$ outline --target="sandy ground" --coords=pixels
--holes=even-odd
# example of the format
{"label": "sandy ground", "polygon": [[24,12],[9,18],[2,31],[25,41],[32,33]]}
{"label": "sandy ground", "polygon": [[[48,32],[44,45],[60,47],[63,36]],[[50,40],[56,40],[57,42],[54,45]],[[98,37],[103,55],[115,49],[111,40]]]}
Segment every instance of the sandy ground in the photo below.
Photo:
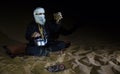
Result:
{"label": "sandy ground", "polygon": [[[82,26],[75,32],[73,34],[66,37],[62,36],[61,35],[60,40],[70,40],[72,43],[70,47],[62,54],[50,53],[52,54],[48,57],[41,57],[27,56],[19,57],[19,56],[12,59],[7,55],[2,47],[0,47],[0,74],[120,74],[120,46],[119,39],[115,39],[117,38],[116,35],[114,36],[105,31],[102,31],[100,28],[91,26],[89,25],[85,25],[87,26]],[[13,18],[18,18],[15,22],[9,18],[2,19],[0,27],[0,46],[4,45],[15,44],[21,42],[26,42],[24,35],[26,27],[26,26],[31,19],[30,20],[30,16],[26,17],[25,16],[23,20],[19,19],[24,17],[20,15]],[[48,72],[45,68],[48,66],[56,64],[57,63],[61,63],[65,64],[66,68],[66,70],[59,72],[54,73]],[[68,20],[67,23],[64,24],[71,24]],[[25,21],[25,19],[28,19],[28,21]],[[4,22],[6,20],[9,22]],[[6,25],[9,24],[11,25]]]}

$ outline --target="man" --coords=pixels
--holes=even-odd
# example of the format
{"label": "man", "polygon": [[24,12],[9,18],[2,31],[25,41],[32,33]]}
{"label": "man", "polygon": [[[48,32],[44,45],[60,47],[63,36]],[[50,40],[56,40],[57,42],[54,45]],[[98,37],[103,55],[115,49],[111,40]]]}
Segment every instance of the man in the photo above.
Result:
{"label": "man", "polygon": [[63,41],[59,41],[57,40],[59,36],[60,32],[62,35],[62,33],[66,33],[66,30],[63,29],[60,24],[60,20],[63,18],[61,13],[59,12],[54,14],[54,21],[49,22],[51,23],[46,23],[45,12],[44,8],[40,7],[36,8],[33,12],[34,20],[30,25],[28,25],[26,32],[26,39],[30,42],[27,45],[26,49],[26,53],[29,55],[38,56],[46,56],[50,53],[48,52],[53,52],[60,51],[68,47],[69,47],[70,43],[67,43]]}

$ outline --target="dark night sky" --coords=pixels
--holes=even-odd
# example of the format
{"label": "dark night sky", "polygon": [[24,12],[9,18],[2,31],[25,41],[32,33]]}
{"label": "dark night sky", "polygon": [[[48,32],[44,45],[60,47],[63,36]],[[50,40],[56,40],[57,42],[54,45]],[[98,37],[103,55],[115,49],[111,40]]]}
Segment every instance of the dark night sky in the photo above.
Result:
{"label": "dark night sky", "polygon": [[62,0],[11,0],[13,1],[7,0],[9,1],[5,0],[0,4],[1,5],[3,5],[0,7],[6,7],[10,8],[11,7],[15,7],[13,8],[19,7],[23,8],[24,7],[32,8],[33,6],[33,8],[37,6],[42,6],[47,8],[48,9],[62,10],[67,13],[68,12],[75,14],[77,14],[85,16],[103,16],[101,15],[105,16],[104,15],[110,16],[117,15],[113,13],[118,13],[119,4],[116,3],[118,2],[113,1],[109,2],[111,1],[104,1],[106,0],[102,1],[103,0],[99,1],[83,1],[69,0],[70,1]]}
{"label": "dark night sky", "polygon": [[[47,13],[51,13],[59,11],[61,11],[65,17],[69,17],[74,19],[76,23],[85,25],[87,24],[87,25],[91,24],[91,26],[99,25],[101,27],[110,28],[110,29],[114,27],[116,29],[117,27],[117,30],[120,23],[119,20],[120,20],[119,9],[119,5],[118,3],[120,2],[110,1],[104,1],[106,0],[102,1],[103,0],[97,1],[87,1],[81,0],[83,1],[71,0],[68,1],[64,0],[15,0],[9,1],[5,0],[0,4],[2,11],[1,9],[2,13],[9,15],[10,13],[10,15],[14,13],[19,14],[25,12],[29,12],[27,13],[31,15],[34,8],[38,6],[41,6],[45,8],[47,12]],[[7,12],[8,11],[10,12]]]}
{"label": "dark night sky", "polygon": [[26,9],[30,9],[31,11],[32,13],[32,11],[35,7],[40,6],[44,7],[50,12],[61,11],[67,16],[74,16],[82,20],[92,19],[101,20],[110,21],[108,20],[112,21],[110,20],[115,20],[119,19],[119,6],[118,2],[112,1],[104,1],[106,0],[102,1],[103,0],[99,1],[84,1],[68,0],[70,1],[62,0],[14,0],[10,1],[4,0],[4,1],[0,3],[2,4],[0,4],[3,9],[6,8],[10,10],[17,8],[17,7],[25,11]]}
{"label": "dark night sky", "polygon": [[[67,21],[69,21],[70,18],[70,23],[74,23],[78,25],[80,25],[80,29],[82,29],[83,26],[87,28],[92,28],[96,29],[96,31],[100,30],[102,32],[107,32],[104,34],[112,34],[109,36],[115,36],[119,38],[120,36],[119,32],[120,32],[119,26],[120,24],[120,16],[119,5],[118,3],[120,2],[110,1],[101,1],[103,0],[97,1],[91,1],[80,0],[82,1],[76,0],[5,0],[1,2],[0,3],[0,21],[1,19],[0,24],[1,25],[0,27],[3,26],[3,28],[0,29],[3,29],[5,32],[4,28],[8,25],[12,25],[7,27],[9,28],[6,30],[11,31],[12,34],[17,34],[14,31],[15,28],[19,30],[21,33],[21,28],[16,28],[17,27],[13,25],[19,24],[22,25],[28,24],[25,22],[29,22],[30,18],[34,17],[32,15],[32,13],[34,8],[38,6],[41,6],[45,8],[48,15],[54,12],[60,11],[62,12],[64,17],[68,19]],[[22,34],[16,37],[20,38],[19,36],[23,35]],[[9,29],[10,28],[14,28],[14,29]],[[72,18],[72,22],[71,20]],[[11,35],[10,33],[9,35]]]}

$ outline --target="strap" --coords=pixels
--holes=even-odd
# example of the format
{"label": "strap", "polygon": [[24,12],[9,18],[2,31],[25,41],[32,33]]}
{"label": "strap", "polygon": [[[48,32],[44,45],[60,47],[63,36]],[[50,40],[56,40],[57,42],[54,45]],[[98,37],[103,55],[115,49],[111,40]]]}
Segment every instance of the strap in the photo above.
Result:
{"label": "strap", "polygon": [[44,27],[42,27],[38,24],[39,31],[41,35],[42,39],[44,39],[43,28]]}

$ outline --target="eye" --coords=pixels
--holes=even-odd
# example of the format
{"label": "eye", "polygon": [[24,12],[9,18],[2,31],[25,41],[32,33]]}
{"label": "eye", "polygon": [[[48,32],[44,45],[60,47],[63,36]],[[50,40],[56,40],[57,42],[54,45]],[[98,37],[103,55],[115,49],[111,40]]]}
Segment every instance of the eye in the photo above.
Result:
{"label": "eye", "polygon": [[36,13],[36,15],[44,15],[44,13]]}

